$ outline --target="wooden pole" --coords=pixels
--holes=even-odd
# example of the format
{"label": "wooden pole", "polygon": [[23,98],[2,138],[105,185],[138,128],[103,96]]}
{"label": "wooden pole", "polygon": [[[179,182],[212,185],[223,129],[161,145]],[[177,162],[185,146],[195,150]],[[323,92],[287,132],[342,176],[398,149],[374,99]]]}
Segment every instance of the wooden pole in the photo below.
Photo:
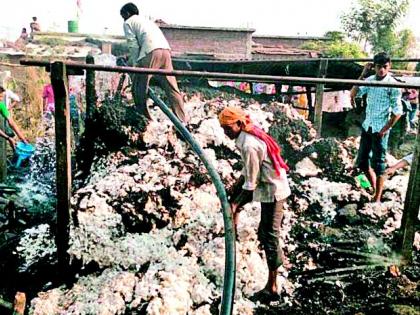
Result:
{"label": "wooden pole", "polygon": [[[7,156],[6,152],[7,148],[7,140],[2,137],[0,137],[0,182],[4,182],[6,180],[7,176]],[[0,129],[5,132],[5,121],[4,117],[0,116]]]}
{"label": "wooden pole", "polygon": [[[90,169],[90,167],[94,157],[94,143],[97,132],[94,128],[93,123],[93,119],[94,113],[96,109],[96,104],[97,100],[95,86],[95,70],[91,69],[86,69],[86,112],[85,127],[83,137],[82,135],[80,150],[77,150],[76,154],[77,154],[79,164],[79,168],[85,176],[86,176]],[[94,65],[94,60],[93,56],[89,55],[86,58],[86,63]]]}
{"label": "wooden pole", "polygon": [[[96,101],[95,80],[95,70],[89,69],[87,69],[86,72],[86,117],[88,121],[92,119],[94,108],[95,110],[96,105]],[[94,58],[91,54],[86,57],[86,63],[89,64],[94,64]]]}
{"label": "wooden pole", "polygon": [[13,315],[24,315],[26,303],[26,297],[25,293],[21,292],[17,292],[15,296],[14,302]]}
{"label": "wooden pole", "polygon": [[7,309],[11,311],[13,315],[24,315],[24,313],[26,305],[26,297],[25,293],[21,292],[17,292],[14,299],[14,303],[9,302],[5,300],[0,296],[0,306]]}
{"label": "wooden pole", "polygon": [[60,270],[64,273],[69,263],[69,256],[67,252],[69,245],[70,213],[71,179],[71,161],[70,118],[69,104],[67,95],[68,95],[66,68],[63,62],[54,62],[51,66],[51,80],[55,98],[55,122],[56,144],[56,175],[57,197],[57,226],[56,241],[58,260]]}
{"label": "wooden pole", "polygon": [[[317,84],[316,87],[315,111],[314,125],[317,132],[317,136],[321,138],[322,124],[322,108],[323,100],[324,88],[324,84]],[[325,78],[325,77],[327,73],[328,64],[328,60],[322,59],[321,59],[319,68],[318,77],[319,78]]]}
{"label": "wooden pole", "polygon": [[[364,80],[342,79],[304,77],[282,76],[266,75],[244,74],[221,72],[192,71],[182,70],[172,70],[116,66],[96,65],[87,64],[72,62],[66,62],[67,71],[84,70],[92,70],[108,72],[129,73],[150,74],[154,75],[198,77],[203,78],[211,78],[219,80],[234,80],[252,82],[271,82],[281,82],[290,85],[309,85],[318,84],[337,85],[341,88],[345,86],[350,89],[353,85],[360,86],[390,87],[405,88],[411,88],[420,89],[420,84],[410,83],[391,82],[368,81]],[[35,66],[49,67],[50,63],[46,61],[22,60],[19,62],[24,65]],[[77,71],[73,74],[79,74]]]}
{"label": "wooden pole", "polygon": [[403,264],[411,263],[412,259],[413,243],[415,235],[415,224],[418,219],[420,204],[420,126],[419,124],[416,140],[416,144],[414,152],[413,161],[411,167],[410,176],[406,196],[401,226],[402,232],[401,249]]}

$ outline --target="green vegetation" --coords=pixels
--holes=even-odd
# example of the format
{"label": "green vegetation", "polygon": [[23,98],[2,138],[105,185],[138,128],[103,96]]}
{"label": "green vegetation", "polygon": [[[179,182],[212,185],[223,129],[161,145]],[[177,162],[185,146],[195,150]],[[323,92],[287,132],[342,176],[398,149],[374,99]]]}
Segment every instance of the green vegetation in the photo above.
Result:
{"label": "green vegetation", "polygon": [[42,44],[54,47],[61,46],[65,46],[69,44],[69,42],[65,40],[58,38],[46,37],[44,38],[40,38],[36,40],[37,45],[38,44]]}
{"label": "green vegetation", "polygon": [[349,35],[353,39],[360,43],[364,42],[365,50],[368,43],[370,44],[374,53],[385,51],[394,57],[406,57],[410,48],[415,40],[411,30],[404,30],[400,32],[395,31],[401,20],[407,13],[409,6],[409,0],[357,0],[352,9],[341,17],[342,26]]}
{"label": "green vegetation", "polygon": [[358,44],[350,42],[344,40],[345,35],[341,32],[335,31],[329,31],[324,36],[331,39],[328,41],[313,41],[303,44],[300,48],[304,49],[321,51],[323,56],[332,58],[336,57],[349,58],[361,58],[366,57],[366,53],[362,50]]}

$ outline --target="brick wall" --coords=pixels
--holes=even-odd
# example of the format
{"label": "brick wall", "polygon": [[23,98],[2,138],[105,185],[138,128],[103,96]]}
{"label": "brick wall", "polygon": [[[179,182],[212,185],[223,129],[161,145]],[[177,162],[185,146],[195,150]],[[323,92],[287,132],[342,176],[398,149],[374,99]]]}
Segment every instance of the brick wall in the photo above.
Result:
{"label": "brick wall", "polygon": [[170,25],[162,25],[161,28],[171,47],[173,56],[187,57],[193,55],[201,55],[212,58],[211,57],[223,59],[251,59],[251,37],[254,30],[248,29],[213,28],[176,26]]}
{"label": "brick wall", "polygon": [[327,41],[330,40],[324,37],[303,37],[305,36],[300,37],[296,37],[290,36],[291,37],[283,36],[253,36],[252,39],[255,43],[261,44],[267,46],[277,46],[288,47],[299,48],[301,45],[310,41]]}

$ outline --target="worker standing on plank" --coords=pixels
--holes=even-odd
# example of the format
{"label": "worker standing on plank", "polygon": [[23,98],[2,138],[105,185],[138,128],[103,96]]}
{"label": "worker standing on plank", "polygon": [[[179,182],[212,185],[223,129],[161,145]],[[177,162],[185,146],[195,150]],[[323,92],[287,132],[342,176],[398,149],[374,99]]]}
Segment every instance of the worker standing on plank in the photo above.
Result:
{"label": "worker standing on plank", "polygon": [[[136,5],[132,3],[127,3],[121,9],[120,13],[124,21],[124,31],[130,51],[129,60],[129,65],[134,65],[138,67],[156,69],[173,70],[170,47],[164,35],[157,25],[152,21],[140,16],[139,11]],[[159,76],[155,77],[166,92],[173,110],[177,117],[186,124],[189,120],[184,108],[183,98],[178,88],[177,82],[175,76]],[[134,74],[133,79],[132,90],[134,99],[136,106],[140,113],[150,120],[151,117],[146,105],[148,85],[152,75],[140,74]]]}
{"label": "worker standing on plank", "polygon": [[[366,175],[375,191],[374,202],[380,202],[383,190],[385,178],[384,174],[386,166],[385,162],[385,158],[388,145],[389,132],[401,116],[403,112],[401,101],[401,92],[399,88],[361,86],[359,87],[353,87],[351,91],[351,98],[360,97],[366,94],[367,98],[366,117],[362,125],[362,131],[357,161],[358,166]],[[367,73],[373,66],[375,70],[375,74],[365,79],[369,82],[379,82],[394,83],[397,81],[390,75],[391,63],[390,57],[385,53],[379,53],[374,56],[373,65],[369,63],[365,65],[364,69],[359,79],[363,79]]]}
{"label": "worker standing on plank", "polygon": [[275,140],[261,129],[252,124],[249,117],[242,109],[234,107],[226,107],[219,115],[219,121],[226,135],[236,141],[236,145],[240,152],[244,166],[242,173],[241,189],[239,194],[230,199],[230,204],[234,219],[235,229],[238,223],[239,214],[245,204],[252,201],[261,202],[261,219],[258,231],[258,238],[265,251],[269,271],[267,284],[264,289],[255,294],[254,298],[260,300],[274,300],[279,297],[276,280],[278,268],[285,263],[283,252],[279,242],[279,237],[283,212],[283,204],[291,193],[286,173],[288,167],[280,155],[280,149]]}

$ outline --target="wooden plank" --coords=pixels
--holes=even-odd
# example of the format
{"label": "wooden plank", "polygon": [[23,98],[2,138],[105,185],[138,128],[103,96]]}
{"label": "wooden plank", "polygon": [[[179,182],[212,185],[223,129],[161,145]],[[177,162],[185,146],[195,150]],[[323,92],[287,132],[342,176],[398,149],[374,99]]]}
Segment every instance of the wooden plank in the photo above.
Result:
{"label": "wooden plank", "polygon": [[[7,176],[7,150],[7,140],[2,137],[0,137],[0,182],[4,182],[6,180]],[[2,117],[0,117],[0,128],[3,132],[5,129],[5,119]]]}
{"label": "wooden plank", "polygon": [[[317,132],[317,136],[321,138],[322,126],[322,110],[323,100],[324,88],[324,84],[317,84],[316,87],[315,109],[314,126]],[[321,59],[319,67],[318,78],[325,78],[325,77],[327,73],[328,64],[328,60],[324,59]]]}
{"label": "wooden plank", "polygon": [[56,207],[57,215],[57,222],[56,243],[59,267],[64,273],[69,263],[69,257],[67,252],[69,245],[70,213],[71,181],[71,167],[70,114],[68,98],[68,89],[66,72],[66,68],[63,62],[54,62],[51,66],[51,80],[55,98],[55,122],[56,144],[56,171],[57,203]]}
{"label": "wooden plank", "polygon": [[413,161],[411,167],[410,176],[406,196],[401,226],[402,232],[401,246],[402,262],[404,264],[411,263],[412,261],[413,243],[415,235],[415,226],[418,219],[420,204],[420,123],[419,125],[416,140],[416,144],[414,152]]}

